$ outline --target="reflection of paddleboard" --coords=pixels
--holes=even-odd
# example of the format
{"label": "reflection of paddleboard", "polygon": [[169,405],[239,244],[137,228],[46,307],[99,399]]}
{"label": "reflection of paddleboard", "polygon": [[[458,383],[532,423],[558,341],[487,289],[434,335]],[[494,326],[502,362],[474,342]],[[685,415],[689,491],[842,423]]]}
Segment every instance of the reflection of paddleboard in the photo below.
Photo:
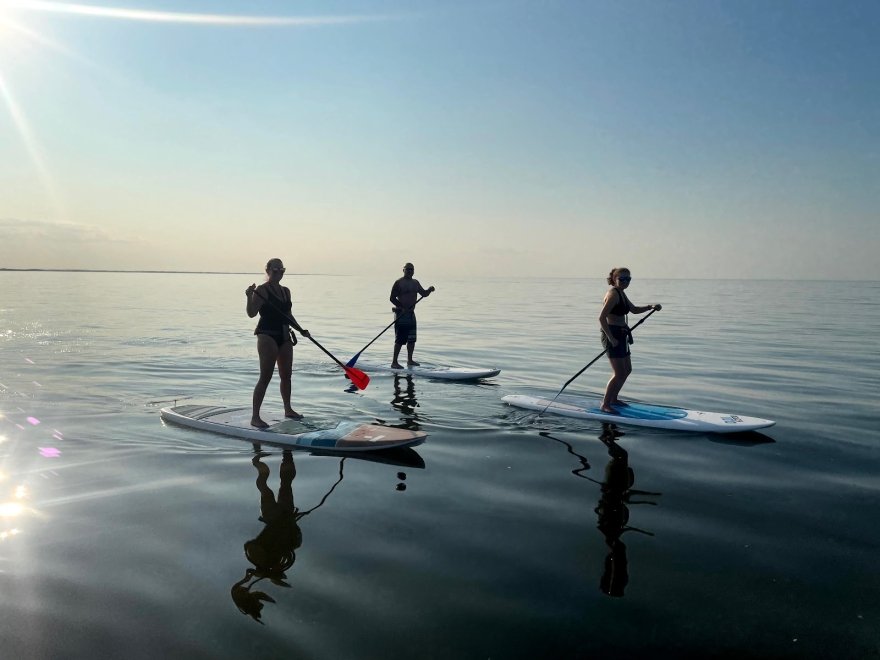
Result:
{"label": "reflection of paddleboard", "polygon": [[263,417],[271,426],[265,430],[250,426],[251,408],[227,408],[215,406],[183,405],[161,409],[161,418],[166,421],[193,428],[282,447],[316,449],[338,452],[359,452],[415,445],[423,442],[427,435],[423,432],[358,422],[340,422],[335,428],[311,429],[308,421]]}
{"label": "reflection of paddleboard", "polygon": [[358,363],[357,367],[363,371],[367,372],[417,376],[437,379],[454,380],[474,380],[494,377],[500,373],[500,369],[443,366],[424,362],[418,366],[406,367],[399,369],[394,369],[387,365],[364,363]]}
{"label": "reflection of paddleboard", "polygon": [[533,410],[542,411],[547,408],[546,412],[571,417],[620,424],[686,431],[725,433],[750,431],[775,425],[775,421],[759,418],[712,412],[698,411],[666,406],[632,402],[616,408],[618,414],[610,414],[600,410],[600,399],[568,398],[568,402],[564,402],[524,395],[508,395],[501,399],[512,406]]}

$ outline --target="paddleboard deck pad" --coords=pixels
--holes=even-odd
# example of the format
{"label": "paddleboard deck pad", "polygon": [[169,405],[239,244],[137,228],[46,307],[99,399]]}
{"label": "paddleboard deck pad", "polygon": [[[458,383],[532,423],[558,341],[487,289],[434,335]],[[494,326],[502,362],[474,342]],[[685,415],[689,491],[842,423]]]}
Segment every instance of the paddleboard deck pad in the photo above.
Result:
{"label": "paddleboard deck pad", "polygon": [[569,397],[566,402],[525,395],[507,395],[501,399],[512,406],[539,411],[570,417],[612,423],[672,430],[723,433],[751,431],[772,426],[776,421],[732,414],[691,410],[654,404],[631,402],[624,406],[615,407],[617,414],[606,413],[600,409],[601,400],[595,399],[576,399]]}
{"label": "paddleboard deck pad", "polygon": [[359,363],[355,366],[363,371],[368,372],[401,375],[409,375],[446,380],[475,380],[494,377],[500,373],[500,369],[446,366],[438,365],[424,362],[417,366],[407,366],[396,370],[388,365],[383,365],[372,363]]}
{"label": "paddleboard deck pad", "polygon": [[262,429],[251,426],[251,408],[231,408],[202,405],[183,405],[161,409],[161,418],[168,422],[188,427],[281,447],[297,448],[343,452],[360,452],[411,446],[422,443],[428,435],[423,432],[366,423],[343,421],[333,428],[310,429],[308,420],[263,417],[270,427]]}

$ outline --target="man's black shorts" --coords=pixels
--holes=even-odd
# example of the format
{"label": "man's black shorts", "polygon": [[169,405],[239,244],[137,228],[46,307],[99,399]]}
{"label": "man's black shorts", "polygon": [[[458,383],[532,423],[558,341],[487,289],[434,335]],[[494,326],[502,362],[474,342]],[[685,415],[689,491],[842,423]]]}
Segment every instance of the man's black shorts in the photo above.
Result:
{"label": "man's black shorts", "polygon": [[417,336],[417,325],[415,315],[413,311],[406,311],[398,314],[395,323],[395,343],[401,345],[416,342]]}

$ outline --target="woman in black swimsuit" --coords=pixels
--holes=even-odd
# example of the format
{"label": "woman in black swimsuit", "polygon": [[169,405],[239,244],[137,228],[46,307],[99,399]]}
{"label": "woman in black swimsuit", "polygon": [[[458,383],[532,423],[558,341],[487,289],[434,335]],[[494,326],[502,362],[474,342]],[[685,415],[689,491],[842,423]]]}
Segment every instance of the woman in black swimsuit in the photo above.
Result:
{"label": "woman in black swimsuit", "polygon": [[661,305],[657,304],[642,306],[636,306],[631,303],[624,292],[631,282],[631,274],[628,268],[615,268],[608,274],[607,283],[613,286],[605,294],[603,307],[599,319],[602,331],[601,336],[602,343],[607,352],[613,375],[608,382],[601,406],[602,412],[615,413],[613,406],[626,406],[617,397],[632,369],[629,347],[632,340],[626,317],[628,313],[640,314],[652,310],[661,310]]}
{"label": "woman in black swimsuit", "polygon": [[280,380],[280,388],[285,417],[296,419],[303,417],[291,407],[291,395],[292,353],[295,337],[291,331],[291,326],[303,336],[309,336],[309,332],[298,325],[292,315],[292,303],[289,289],[280,285],[285,269],[281,260],[276,258],[269,261],[266,266],[267,281],[259,286],[252,284],[246,291],[248,316],[252,318],[260,314],[260,319],[254,333],[257,337],[257,345],[260,367],[260,376],[253,393],[253,407],[251,425],[266,429],[269,425],[260,418],[260,407],[277,363]]}

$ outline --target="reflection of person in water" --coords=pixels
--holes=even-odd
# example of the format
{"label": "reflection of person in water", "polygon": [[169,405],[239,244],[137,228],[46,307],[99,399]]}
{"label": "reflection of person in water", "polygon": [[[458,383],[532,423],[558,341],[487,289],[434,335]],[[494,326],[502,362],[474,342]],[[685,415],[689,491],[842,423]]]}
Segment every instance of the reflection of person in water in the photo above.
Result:
{"label": "reflection of person in water", "polygon": [[394,375],[394,397],[390,402],[393,407],[404,415],[401,418],[402,424],[394,425],[399,427],[417,431],[420,429],[419,420],[419,415],[414,411],[419,405],[416,398],[414,381],[412,375]]}
{"label": "reflection of person in water", "polygon": [[252,589],[262,579],[267,579],[277,586],[290,587],[286,580],[286,571],[292,567],[295,561],[295,552],[302,544],[302,534],[298,522],[302,518],[321,506],[343,478],[344,458],[340,459],[339,478],[316,506],[306,511],[300,511],[294,504],[292,485],[296,470],[291,451],[287,450],[283,452],[280,468],[280,482],[277,499],[268,484],[270,469],[261,459],[263,455],[258,453],[252,461],[258,472],[256,484],[260,493],[261,515],[259,519],[266,526],[257,536],[244,544],[245,555],[253,567],[246,570],[244,578],[233,585],[231,592],[233,600],[240,611],[259,622],[264,601],[275,602],[273,598],[264,592]]}
{"label": "reflection of person in water", "polygon": [[657,504],[646,500],[633,500],[632,495],[658,496],[662,494],[631,489],[635,481],[633,469],[629,467],[627,452],[616,443],[616,438],[624,434],[612,424],[603,424],[603,431],[599,438],[607,447],[610,459],[605,469],[605,480],[601,482],[583,474],[592,468],[586,457],[575,451],[571,444],[553,436],[547,432],[539,432],[542,436],[563,444],[571,455],[578,459],[580,467],[571,471],[573,475],[600,485],[600,499],[594,510],[598,517],[597,526],[604,536],[608,551],[604,564],[604,570],[600,583],[600,590],[609,596],[622,597],[628,581],[626,546],[620,539],[625,531],[636,531],[653,537],[651,532],[628,526],[629,514],[628,506],[635,504]]}
{"label": "reflection of person in water", "polygon": [[622,597],[628,581],[628,565],[626,547],[620,537],[627,531],[635,531],[652,536],[651,532],[628,526],[629,516],[629,505],[642,503],[656,505],[656,502],[631,500],[632,495],[650,495],[657,496],[661,494],[631,489],[635,480],[634,473],[628,462],[628,453],[616,443],[616,437],[622,434],[609,424],[603,424],[603,431],[599,438],[608,448],[610,459],[605,469],[605,478],[601,485],[601,495],[595,511],[598,517],[597,527],[604,536],[608,551],[600,584],[601,592],[613,597]]}

